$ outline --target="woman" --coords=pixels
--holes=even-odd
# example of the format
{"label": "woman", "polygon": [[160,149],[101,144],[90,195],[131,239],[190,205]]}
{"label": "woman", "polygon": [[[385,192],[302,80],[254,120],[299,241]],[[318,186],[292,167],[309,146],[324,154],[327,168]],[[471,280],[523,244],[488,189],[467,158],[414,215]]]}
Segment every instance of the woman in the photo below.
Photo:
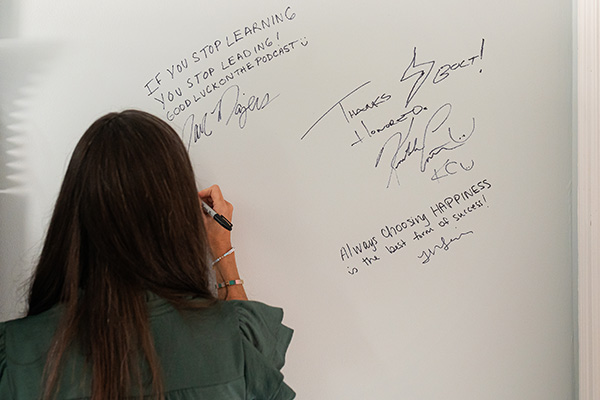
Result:
{"label": "woman", "polygon": [[[237,269],[229,232],[201,211],[200,198],[230,220],[233,209],[216,185],[198,193],[189,157],[182,142],[170,126],[158,118],[139,111],[130,110],[104,116],[91,125],[75,148],[59,194],[43,248],[30,286],[28,314],[25,318],[0,324],[0,399],[89,399],[98,400],[131,398],[187,399],[291,399],[295,394],[284,382],[280,372],[292,331],[281,324],[282,311],[260,303],[244,301],[246,297]],[[217,290],[211,277],[213,268],[216,276]]]}

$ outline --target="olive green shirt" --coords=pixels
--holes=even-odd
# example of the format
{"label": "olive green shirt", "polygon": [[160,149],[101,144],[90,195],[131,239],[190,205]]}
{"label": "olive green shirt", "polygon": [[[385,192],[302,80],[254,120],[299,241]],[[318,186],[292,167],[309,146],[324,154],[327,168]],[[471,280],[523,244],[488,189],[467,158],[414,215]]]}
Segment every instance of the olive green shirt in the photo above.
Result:
{"label": "olive green shirt", "polygon": [[[286,351],[292,336],[292,330],[281,324],[283,311],[258,302],[244,301],[220,302],[210,308],[198,311],[177,311],[167,301],[155,296],[150,296],[149,303],[151,327],[155,342],[155,347],[160,360],[164,383],[166,400],[208,399],[212,400],[257,399],[292,399],[296,395],[284,382],[280,370],[284,364]],[[59,306],[38,315],[0,323],[0,400],[39,400],[42,384],[42,376],[48,350],[61,313]],[[82,355],[70,352],[63,369],[58,399],[89,399],[89,370]]]}

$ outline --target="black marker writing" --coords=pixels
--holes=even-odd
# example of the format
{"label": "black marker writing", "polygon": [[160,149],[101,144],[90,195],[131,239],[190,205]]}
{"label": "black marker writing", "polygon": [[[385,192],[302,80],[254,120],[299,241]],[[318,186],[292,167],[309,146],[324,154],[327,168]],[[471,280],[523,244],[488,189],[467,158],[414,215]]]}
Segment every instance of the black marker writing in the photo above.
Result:
{"label": "black marker writing", "polygon": [[312,129],[327,116],[330,112],[339,107],[339,108],[347,122],[349,122],[346,112],[343,107],[342,102],[356,92],[371,82],[367,81],[347,94],[331,106],[323,115],[318,118],[316,122],[314,122],[308,130],[302,135],[301,140],[305,138]]}
{"label": "black marker writing", "polygon": [[411,101],[417,93],[430,74],[434,66],[435,61],[430,61],[418,64],[416,63],[417,53],[417,48],[415,47],[413,51],[413,57],[409,65],[401,77],[400,82],[403,82],[417,75],[417,77],[408,95],[406,103],[407,108]]}
{"label": "black marker writing", "polygon": [[272,101],[276,99],[279,95],[272,97],[269,93],[259,96],[251,95],[244,104],[240,104],[240,87],[237,85],[233,85],[226,90],[225,90],[221,97],[217,102],[212,112],[214,114],[216,113],[218,123],[225,119],[225,125],[228,125],[232,117],[237,116],[238,118],[238,124],[241,129],[245,127],[249,113],[262,110],[268,106]]}
{"label": "black marker writing", "polygon": [[397,145],[390,162],[390,173],[387,187],[389,187],[392,175],[396,174],[401,165],[405,162],[413,155],[420,155],[420,171],[425,172],[429,162],[441,153],[445,151],[452,151],[464,145],[471,137],[475,130],[475,118],[472,119],[472,126],[470,132],[457,135],[453,134],[451,128],[447,126],[447,135],[436,136],[442,140],[442,144],[429,146],[430,136],[444,127],[451,115],[452,109],[452,104],[446,103],[433,113],[426,126],[422,136],[411,137],[415,117],[411,118],[410,125],[407,132],[398,131],[388,138],[380,150],[375,163],[375,167],[378,167],[385,151],[390,146]]}
{"label": "black marker writing", "polygon": [[467,235],[473,234],[473,231],[468,231],[460,234],[459,236],[452,238],[448,241],[442,236],[440,244],[436,244],[434,247],[423,251],[417,258],[422,259],[422,264],[428,263],[431,259],[431,257],[435,256],[439,250],[448,251],[451,244],[460,240]]}
{"label": "black marker writing", "polygon": [[204,113],[198,122],[195,114],[190,114],[184,122],[182,130],[182,140],[187,145],[188,151],[193,141],[194,144],[204,136],[207,137],[213,135],[213,130],[208,128],[208,121],[218,124],[223,124],[228,125],[232,118],[237,117],[238,126],[241,130],[245,128],[250,113],[263,110],[280,95],[271,96],[268,92],[261,96],[251,95],[244,102],[242,98],[245,94],[241,92],[239,85],[232,85],[224,91],[212,110]]}

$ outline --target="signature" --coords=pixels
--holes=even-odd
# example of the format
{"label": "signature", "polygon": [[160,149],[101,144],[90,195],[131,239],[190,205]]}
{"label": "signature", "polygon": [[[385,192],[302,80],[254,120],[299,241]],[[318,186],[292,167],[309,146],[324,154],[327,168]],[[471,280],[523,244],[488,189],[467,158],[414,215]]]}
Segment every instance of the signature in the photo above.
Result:
{"label": "signature", "polygon": [[400,131],[393,134],[385,141],[376,158],[375,167],[378,167],[384,154],[388,148],[392,148],[393,154],[390,161],[390,173],[387,186],[388,188],[394,173],[399,183],[397,172],[401,165],[414,155],[420,156],[420,171],[425,173],[428,163],[441,153],[445,151],[451,151],[463,146],[472,136],[475,131],[475,118],[472,119],[472,126],[470,132],[457,135],[453,133],[451,128],[447,126],[447,134],[435,136],[443,143],[433,146],[429,144],[430,135],[434,134],[444,127],[451,115],[452,107],[451,103],[446,103],[436,110],[427,123],[422,136],[411,136],[412,133],[415,117],[412,117],[408,128],[408,132],[404,133]]}
{"label": "signature", "polygon": [[249,114],[263,110],[277,98],[279,94],[272,96],[268,92],[261,96],[253,95],[249,96],[246,101],[241,99],[246,94],[241,92],[239,85],[232,85],[224,91],[212,110],[212,111],[203,113],[198,122],[195,114],[190,114],[183,124],[182,131],[182,141],[187,144],[188,151],[193,143],[195,143],[204,136],[211,136],[213,132],[208,126],[211,119],[213,123],[228,125],[233,120],[237,120],[237,124],[240,129],[244,129],[248,121]]}
{"label": "signature", "polygon": [[211,114],[216,114],[218,123],[225,119],[225,125],[228,125],[231,120],[234,116],[237,117],[240,129],[244,128],[247,122],[248,114],[251,112],[260,111],[264,109],[274,100],[279,96],[279,94],[272,97],[269,93],[265,93],[262,97],[260,96],[251,95],[247,100],[245,104],[240,104],[240,87],[237,85],[233,85],[225,90],[221,97],[217,102]]}
{"label": "signature", "polygon": [[[208,131],[206,125],[207,121],[208,113],[204,113],[199,123],[196,122],[196,118],[195,114],[190,114],[183,124],[182,133],[182,139],[189,152],[193,139],[194,144],[203,136],[212,136],[212,130]],[[187,140],[185,139],[187,134]]]}
{"label": "signature", "polygon": [[464,236],[468,235],[473,234],[473,231],[468,231],[460,234],[459,236],[452,238],[448,241],[442,236],[440,244],[436,244],[434,247],[423,251],[416,258],[423,259],[422,264],[428,263],[431,259],[431,257],[435,256],[438,250],[442,250],[447,251],[450,249],[450,245],[455,242],[461,240]]}

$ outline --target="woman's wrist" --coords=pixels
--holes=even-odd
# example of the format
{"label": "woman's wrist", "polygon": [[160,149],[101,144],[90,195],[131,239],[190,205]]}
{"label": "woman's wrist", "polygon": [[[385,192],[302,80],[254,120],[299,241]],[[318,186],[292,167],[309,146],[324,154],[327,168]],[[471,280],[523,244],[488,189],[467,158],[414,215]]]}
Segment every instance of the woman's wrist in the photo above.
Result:
{"label": "woman's wrist", "polygon": [[222,241],[214,241],[210,243],[211,251],[212,252],[215,259],[221,256],[228,251],[233,247],[232,244],[230,240],[224,240]]}
{"label": "woman's wrist", "polygon": [[220,299],[231,300],[248,300],[243,285],[243,281],[240,276],[235,258],[235,250],[232,246],[231,248],[215,259],[213,263],[219,296]]}
{"label": "woman's wrist", "polygon": [[236,248],[232,247],[220,256],[216,258],[216,259],[212,261],[212,265],[213,267],[226,257],[231,255],[234,253],[235,249]]}
{"label": "woman's wrist", "polygon": [[219,281],[227,281],[236,280],[240,279],[240,275],[236,263],[234,254],[231,254],[217,263],[212,266],[215,270],[216,276]]}
{"label": "woman's wrist", "polygon": [[215,273],[217,284],[219,298],[226,300],[247,300],[247,296],[244,289],[242,280],[238,271],[234,254],[232,254],[227,256],[214,265]]}

